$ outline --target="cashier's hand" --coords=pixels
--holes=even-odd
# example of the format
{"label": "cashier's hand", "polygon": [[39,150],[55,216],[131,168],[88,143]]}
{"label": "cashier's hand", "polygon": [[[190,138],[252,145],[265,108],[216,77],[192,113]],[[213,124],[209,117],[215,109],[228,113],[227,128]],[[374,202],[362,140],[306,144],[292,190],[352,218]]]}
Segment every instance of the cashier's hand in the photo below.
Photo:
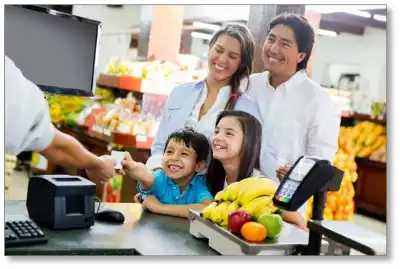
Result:
{"label": "cashier's hand", "polygon": [[92,180],[104,183],[112,179],[115,174],[115,159],[110,156],[105,155],[98,158],[99,162],[94,166],[85,170],[89,178]]}
{"label": "cashier's hand", "polygon": [[280,181],[283,180],[284,176],[288,173],[290,167],[289,164],[285,164],[287,165],[282,166],[278,169],[276,171],[276,175],[277,177]]}
{"label": "cashier's hand", "polygon": [[159,201],[155,196],[150,195],[150,196],[145,197],[141,203],[143,208],[153,213],[159,213],[162,206],[162,205]]}

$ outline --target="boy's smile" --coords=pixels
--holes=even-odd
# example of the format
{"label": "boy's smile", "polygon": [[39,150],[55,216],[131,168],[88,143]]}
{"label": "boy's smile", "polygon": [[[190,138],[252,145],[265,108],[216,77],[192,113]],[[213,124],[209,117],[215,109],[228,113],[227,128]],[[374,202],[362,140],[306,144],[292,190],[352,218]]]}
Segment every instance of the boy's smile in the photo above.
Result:
{"label": "boy's smile", "polygon": [[170,140],[163,156],[162,164],[164,172],[166,173],[168,177],[175,181],[178,184],[183,183],[192,178],[196,172],[199,172],[197,168],[198,164],[196,160],[197,160],[197,155],[194,149],[186,146],[184,142],[177,141],[173,139]]}

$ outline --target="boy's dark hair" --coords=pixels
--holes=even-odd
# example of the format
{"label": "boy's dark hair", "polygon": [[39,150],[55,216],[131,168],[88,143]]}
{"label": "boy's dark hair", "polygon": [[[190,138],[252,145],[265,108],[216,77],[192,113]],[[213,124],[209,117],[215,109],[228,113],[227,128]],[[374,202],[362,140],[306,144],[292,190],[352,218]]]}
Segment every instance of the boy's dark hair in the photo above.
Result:
{"label": "boy's dark hair", "polygon": [[[255,117],[248,113],[243,111],[225,110],[219,114],[215,125],[216,127],[222,118],[230,116],[235,117],[238,121],[242,129],[244,138],[237,182],[252,175],[254,169],[260,169],[260,158],[262,135],[262,128],[260,122]],[[210,164],[207,172],[206,179],[208,187],[212,195],[215,196],[217,192],[221,191],[224,187],[224,185],[226,174],[221,162],[217,160],[212,156]]]}
{"label": "boy's dark hair", "polygon": [[297,71],[304,69],[306,69],[312,50],[314,43],[315,38],[315,34],[313,29],[306,18],[302,16],[295,14],[284,13],[273,18],[271,22],[269,23],[267,33],[269,34],[272,29],[278,25],[284,25],[289,27],[293,30],[298,47],[298,51],[306,54],[305,58],[297,65]]}
{"label": "boy's dark hair", "polygon": [[178,142],[184,143],[187,148],[193,148],[197,155],[196,162],[203,161],[207,161],[208,156],[210,151],[210,145],[208,140],[206,136],[196,131],[192,128],[186,128],[179,130],[172,133],[168,136],[164,150],[164,153],[168,145],[171,140]]}

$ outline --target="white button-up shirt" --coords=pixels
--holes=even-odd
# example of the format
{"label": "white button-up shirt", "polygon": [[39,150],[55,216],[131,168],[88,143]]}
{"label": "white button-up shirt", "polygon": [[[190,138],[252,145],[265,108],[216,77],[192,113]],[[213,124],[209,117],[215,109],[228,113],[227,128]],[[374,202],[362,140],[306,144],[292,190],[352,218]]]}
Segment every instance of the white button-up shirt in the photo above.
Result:
{"label": "white button-up shirt", "polygon": [[189,117],[184,127],[190,127],[194,128],[198,132],[204,134],[210,141],[214,133],[216,120],[219,114],[224,111],[225,107],[230,95],[231,91],[230,86],[223,87],[219,91],[215,102],[211,108],[207,112],[200,120],[198,120],[200,114],[201,108],[205,101],[208,95],[208,91],[206,83],[204,83],[204,87],[201,94],[199,99]]}
{"label": "white button-up shirt", "polygon": [[252,75],[250,79],[249,95],[258,102],[262,120],[263,120],[263,129],[261,163],[262,172],[272,179],[276,179],[276,175],[275,171],[279,166],[283,165],[280,161],[288,161],[293,164],[300,156],[304,155],[313,156],[332,161],[337,150],[338,136],[340,121],[327,91],[323,89],[320,85],[309,79],[304,71],[299,71],[288,81],[275,89],[270,85],[268,77],[268,72]]}
{"label": "white button-up shirt", "polygon": [[286,82],[275,89],[269,84],[268,72],[255,74],[250,77],[250,84],[248,94],[258,103],[263,124],[262,148],[261,157],[261,171],[269,178],[279,182],[276,176],[276,171],[280,166],[284,165],[286,161],[292,164],[302,155],[313,156],[332,161],[337,150],[338,146],[338,135],[340,124],[340,118],[337,114],[327,91],[323,89],[320,85],[308,78],[305,71],[299,71]]}

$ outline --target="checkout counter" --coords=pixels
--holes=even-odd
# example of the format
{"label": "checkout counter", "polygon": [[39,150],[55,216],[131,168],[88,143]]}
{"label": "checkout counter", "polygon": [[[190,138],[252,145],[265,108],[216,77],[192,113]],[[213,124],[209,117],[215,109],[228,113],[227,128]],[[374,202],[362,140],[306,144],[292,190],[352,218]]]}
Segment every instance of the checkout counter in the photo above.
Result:
{"label": "checkout counter", "polygon": [[[194,255],[198,256],[223,255],[233,255],[228,250],[236,245],[241,249],[246,251],[245,255],[335,255],[337,242],[347,250],[354,249],[366,255],[386,255],[386,237],[364,230],[350,222],[323,221],[322,214],[325,201],[325,191],[333,191],[341,186],[342,173],[328,163],[311,157],[302,157],[294,165],[283,180],[273,198],[275,205],[286,210],[297,210],[310,196],[314,195],[313,219],[308,222],[309,234],[292,225],[285,224],[284,230],[275,242],[260,245],[246,244],[241,240],[233,238],[229,232],[215,231],[220,228],[214,225],[210,228],[206,220],[197,217],[199,212],[191,211],[191,218],[186,219],[153,214],[142,210],[141,204],[129,203],[97,203],[86,198],[83,212],[75,201],[71,204],[66,197],[77,184],[84,185],[87,192],[88,183],[83,179],[81,184],[76,178],[57,176],[30,180],[27,201],[5,201],[6,221],[33,219],[41,228],[47,238],[47,243],[28,246],[5,247],[5,255]],[[90,227],[80,229],[76,226],[82,216],[86,220],[94,215],[94,209],[99,206],[100,210],[113,209],[122,213],[125,217],[124,224],[117,224],[94,221]],[[64,225],[56,226],[57,221],[51,222],[40,219],[39,214],[31,204],[38,199],[46,199],[40,204],[54,203],[54,213],[49,218],[54,220],[62,217]],[[53,195],[37,196],[31,191],[36,189],[35,185],[43,187],[47,185],[55,190]],[[81,210],[82,214],[70,213],[77,218],[65,219],[65,210],[69,209],[72,213]],[[205,232],[215,229],[212,238]],[[287,186],[297,185],[289,192]],[[88,223],[81,221],[82,228]],[[221,246],[216,246],[214,242],[220,242]],[[350,255],[349,250],[341,254]]]}

